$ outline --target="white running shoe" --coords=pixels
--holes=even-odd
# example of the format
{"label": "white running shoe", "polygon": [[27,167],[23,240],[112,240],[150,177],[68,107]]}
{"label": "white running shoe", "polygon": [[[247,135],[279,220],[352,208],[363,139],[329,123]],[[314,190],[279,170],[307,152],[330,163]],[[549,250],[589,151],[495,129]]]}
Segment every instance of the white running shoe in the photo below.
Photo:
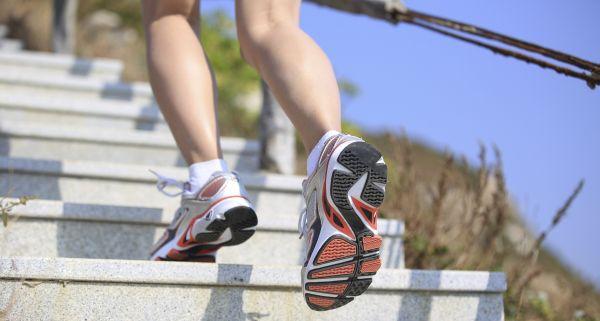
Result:
{"label": "white running shoe", "polygon": [[387,168],[380,153],[373,147],[357,137],[340,134],[328,140],[320,157],[317,169],[303,184],[303,193],[306,204],[299,221],[299,230],[306,243],[306,259],[302,269],[302,282],[303,294],[309,307],[314,310],[330,310],[346,304],[365,291],[372,281],[372,277],[381,266],[379,251],[381,246],[382,240],[377,231],[377,217],[378,209],[383,202],[387,177]]}
{"label": "white running shoe", "polygon": [[235,173],[215,172],[206,184],[196,195],[190,196],[181,193],[175,194],[169,194],[164,191],[165,187],[173,185],[185,191],[190,185],[160,175],[153,172],[159,179],[157,186],[165,195],[174,196],[182,194],[181,206],[176,212],[173,220],[161,238],[156,242],[151,251],[151,260],[168,261],[182,261],[215,262],[215,253],[220,247],[237,245],[244,242],[254,234],[257,223],[257,217],[244,189]]}

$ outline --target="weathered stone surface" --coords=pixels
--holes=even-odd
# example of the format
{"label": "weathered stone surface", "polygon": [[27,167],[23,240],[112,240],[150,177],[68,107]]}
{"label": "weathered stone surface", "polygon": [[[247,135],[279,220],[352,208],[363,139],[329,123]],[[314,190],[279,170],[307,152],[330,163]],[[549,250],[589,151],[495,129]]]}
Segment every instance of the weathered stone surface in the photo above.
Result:
{"label": "weathered stone surface", "polygon": [[[62,76],[50,75],[33,72],[20,72],[17,70],[12,70],[0,74],[0,91],[7,91],[14,94],[25,95],[42,95],[46,97],[61,97],[61,99],[99,99],[151,104],[154,103],[153,93],[150,87],[147,83],[128,83],[98,80],[94,79],[69,76]],[[7,41],[1,41],[1,44]]]}
{"label": "weathered stone surface", "polygon": [[[162,213],[162,209],[148,208],[138,208],[32,200],[25,206],[20,206],[13,209],[7,228],[0,229],[0,256],[59,257],[145,260],[153,243],[160,237],[172,218],[170,213]],[[218,262],[225,263],[264,264],[271,265],[277,264],[297,265],[302,263],[303,243],[298,237],[296,216],[291,216],[279,219],[260,219],[256,234],[242,245],[224,248],[219,251]],[[401,221],[381,219],[378,223],[380,232],[384,239],[382,257],[384,268],[404,268],[402,243],[403,225]]]}
{"label": "weathered stone surface", "polygon": [[503,273],[438,271],[382,270],[375,278],[369,291],[344,307],[324,313],[311,311],[306,306],[300,293],[300,268],[289,267],[128,261],[57,259],[0,258],[0,310],[6,311],[8,318],[44,319],[49,320],[94,319],[116,320],[131,319],[192,320],[245,320],[252,318],[271,320],[411,320],[455,321],[460,320],[503,321],[502,295],[506,284]]}
{"label": "weathered stone surface", "polygon": [[0,51],[0,73],[13,71],[46,73],[44,74],[63,76],[89,77],[97,79],[115,81],[120,79],[123,68],[123,64],[118,60],[102,59],[95,59],[93,60],[77,58],[73,56],[30,51],[10,52],[4,52]]}
{"label": "weathered stone surface", "polygon": [[[43,122],[27,122],[11,120],[0,120],[0,156],[25,157],[56,159],[69,159],[151,165],[168,166],[187,166],[170,133],[91,127],[54,125]],[[224,158],[232,169],[239,171],[256,171],[258,167],[258,159],[259,147],[257,142],[238,138],[221,138],[221,145]]]}
{"label": "weathered stone surface", "polygon": [[20,121],[27,121],[44,122],[57,125],[80,126],[100,126],[118,129],[156,130],[167,131],[168,128],[156,104],[123,102],[113,100],[91,99],[64,99],[58,95],[54,97],[22,94],[0,91],[0,119]]}
{"label": "weathered stone surface", "polygon": [[[187,178],[187,170],[183,168],[152,166],[140,166],[98,162],[43,160],[0,157],[0,194],[16,197],[31,195],[40,199],[61,200],[69,202],[156,207],[163,208],[168,212],[174,212],[179,205],[179,199],[166,197],[155,190],[156,178],[147,170],[150,168],[164,175],[183,180]],[[264,217],[296,216],[302,206],[301,187],[302,177],[270,174],[241,173],[241,181],[246,187],[258,213]]]}

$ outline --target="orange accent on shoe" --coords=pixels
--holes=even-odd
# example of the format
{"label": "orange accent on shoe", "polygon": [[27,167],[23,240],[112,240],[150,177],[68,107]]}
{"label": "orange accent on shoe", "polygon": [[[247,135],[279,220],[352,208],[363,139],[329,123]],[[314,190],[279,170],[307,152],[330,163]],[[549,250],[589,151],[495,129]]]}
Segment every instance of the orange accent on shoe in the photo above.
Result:
{"label": "orange accent on shoe", "polygon": [[188,258],[188,255],[184,253],[178,251],[174,249],[171,249],[166,256],[173,260],[184,260]]}
{"label": "orange accent on shoe", "polygon": [[355,264],[356,263],[352,262],[351,263],[344,265],[318,271],[314,271],[309,274],[309,278],[324,278],[334,276],[341,276],[346,275],[353,274],[355,269]]}
{"label": "orange accent on shoe", "polygon": [[[356,239],[354,233],[344,218],[329,204],[326,193],[326,179],[323,183],[322,194],[322,201],[327,219],[332,226],[352,239]],[[334,216],[337,220],[337,223],[334,218]]]}
{"label": "orange accent on shoe", "polygon": [[[378,209],[375,207],[371,206],[360,200],[353,197],[351,197],[353,203],[355,207],[358,211],[368,223],[371,228],[375,230],[377,230],[377,223]],[[371,213],[368,216],[367,213]]]}
{"label": "orange accent on shoe", "polygon": [[340,295],[341,294],[345,291],[348,285],[347,283],[337,283],[335,284],[312,284],[308,286],[308,290],[318,292],[334,294]]}
{"label": "orange accent on shoe", "polygon": [[366,251],[378,250],[381,246],[382,242],[382,238],[378,235],[373,235],[375,236],[368,236],[363,238],[362,241],[363,250]]}
{"label": "orange accent on shoe", "polygon": [[219,178],[215,179],[208,184],[199,194],[199,198],[209,198],[215,195],[224,185],[226,181],[226,177],[217,177]]}
{"label": "orange accent on shoe", "polygon": [[313,304],[321,307],[326,308],[331,307],[335,302],[335,300],[333,299],[321,297],[313,296],[308,296],[308,301]]}
{"label": "orange accent on shoe", "polygon": [[354,256],[357,251],[356,246],[348,241],[339,238],[335,238],[337,239],[330,240],[322,250],[317,259],[316,263],[319,264]]}
{"label": "orange accent on shoe", "polygon": [[378,258],[366,261],[365,261],[361,264],[360,273],[374,273],[378,271],[381,266],[381,261],[379,257]]}

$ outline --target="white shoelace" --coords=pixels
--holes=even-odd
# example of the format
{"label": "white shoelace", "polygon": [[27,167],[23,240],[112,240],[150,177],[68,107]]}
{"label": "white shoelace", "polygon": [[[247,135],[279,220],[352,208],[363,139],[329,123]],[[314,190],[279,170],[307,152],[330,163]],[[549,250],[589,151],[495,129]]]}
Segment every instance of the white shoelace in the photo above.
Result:
{"label": "white shoelace", "polygon": [[[189,183],[177,180],[173,178],[167,177],[153,170],[149,169],[150,172],[156,176],[158,180],[156,185],[158,190],[164,194],[171,197],[175,197],[180,195],[184,193],[189,190]],[[170,193],[164,190],[171,186],[178,188],[179,192],[174,193]],[[231,171],[230,174],[241,183],[238,171]],[[224,172],[215,172],[209,179],[210,182],[214,176],[214,175],[218,174],[222,174]]]}
{"label": "white shoelace", "polygon": [[[175,197],[180,195],[184,193],[185,189],[186,182],[184,182],[168,177],[162,175],[150,169],[148,170],[158,178],[156,186],[158,190],[164,194],[170,197]],[[174,193],[170,193],[164,190],[169,186],[173,186],[181,191]]]}

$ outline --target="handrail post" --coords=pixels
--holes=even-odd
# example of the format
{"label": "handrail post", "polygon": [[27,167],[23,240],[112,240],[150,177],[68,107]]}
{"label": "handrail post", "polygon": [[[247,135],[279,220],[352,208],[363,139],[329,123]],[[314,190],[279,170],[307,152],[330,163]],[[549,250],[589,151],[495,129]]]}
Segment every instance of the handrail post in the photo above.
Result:
{"label": "handrail post", "polygon": [[263,101],[259,124],[260,128],[260,141],[261,145],[260,162],[260,169],[268,171],[283,174],[293,174],[295,171],[296,155],[295,130],[289,119],[264,81],[261,81]]}
{"label": "handrail post", "polygon": [[77,10],[78,0],[53,0],[53,33],[52,37],[53,51],[57,53],[73,54],[75,50],[76,24]]}

